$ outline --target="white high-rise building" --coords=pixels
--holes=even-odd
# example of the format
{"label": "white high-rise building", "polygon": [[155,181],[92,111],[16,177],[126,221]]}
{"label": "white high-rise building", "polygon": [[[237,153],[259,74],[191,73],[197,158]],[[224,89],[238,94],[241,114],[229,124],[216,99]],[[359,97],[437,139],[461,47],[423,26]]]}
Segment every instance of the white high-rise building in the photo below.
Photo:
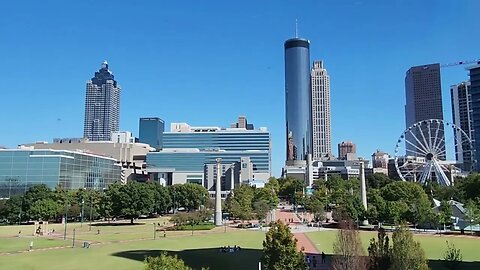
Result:
{"label": "white high-rise building", "polygon": [[330,83],[327,71],[323,66],[323,61],[315,61],[311,70],[311,74],[312,120],[313,146],[313,160],[321,160],[331,155],[331,116],[330,93]]}
{"label": "white high-rise building", "polygon": [[121,88],[116,82],[112,73],[108,68],[108,63],[104,61],[99,71],[95,72],[95,76],[91,80],[87,82],[86,87],[85,117],[84,126],[84,137],[92,141],[110,141],[112,133],[119,131],[120,92]]}

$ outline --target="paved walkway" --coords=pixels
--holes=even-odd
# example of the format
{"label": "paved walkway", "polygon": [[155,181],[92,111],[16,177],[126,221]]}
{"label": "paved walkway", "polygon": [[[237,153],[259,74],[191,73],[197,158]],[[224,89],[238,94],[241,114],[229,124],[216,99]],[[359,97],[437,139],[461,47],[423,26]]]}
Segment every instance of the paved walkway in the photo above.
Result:
{"label": "paved walkway", "polygon": [[[276,214],[277,219],[288,224],[294,233],[294,236],[297,240],[297,250],[303,250],[304,253],[311,258],[310,268],[308,269],[315,270],[327,270],[329,265],[325,264],[321,264],[321,253],[314,244],[303,232],[311,230],[303,224],[301,224],[300,220],[295,213],[291,212],[290,209],[277,209]],[[314,268],[313,261],[314,256],[317,263]],[[294,222],[288,222],[292,220]],[[315,231],[318,229],[314,229]]]}

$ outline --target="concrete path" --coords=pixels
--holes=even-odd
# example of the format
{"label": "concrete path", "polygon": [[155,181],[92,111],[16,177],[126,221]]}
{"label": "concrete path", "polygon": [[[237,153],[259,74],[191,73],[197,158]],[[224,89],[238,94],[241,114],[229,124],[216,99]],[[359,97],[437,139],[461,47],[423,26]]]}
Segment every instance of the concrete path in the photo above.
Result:
{"label": "concrete path", "polygon": [[[310,259],[310,270],[325,270],[329,269],[328,264],[321,264],[321,253],[314,244],[303,232],[310,231],[318,231],[318,228],[314,228],[308,227],[301,223],[300,219],[298,218],[296,214],[287,208],[284,209],[277,209],[276,214],[277,219],[289,225],[290,228],[294,234],[294,236],[297,240],[297,248],[300,252],[301,249]],[[314,266],[313,259],[314,257],[316,261],[316,265]]]}

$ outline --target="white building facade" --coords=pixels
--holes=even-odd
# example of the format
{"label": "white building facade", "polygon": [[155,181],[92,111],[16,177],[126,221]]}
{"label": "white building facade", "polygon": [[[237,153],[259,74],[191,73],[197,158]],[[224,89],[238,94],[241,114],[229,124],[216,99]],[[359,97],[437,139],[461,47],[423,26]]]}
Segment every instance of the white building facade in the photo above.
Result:
{"label": "white building facade", "polygon": [[329,76],[326,69],[323,66],[323,61],[315,61],[312,69],[311,70],[311,74],[312,110],[312,122],[313,144],[313,152],[312,156],[313,160],[322,160],[330,156],[332,151],[331,146],[331,116],[330,93],[330,83]]}

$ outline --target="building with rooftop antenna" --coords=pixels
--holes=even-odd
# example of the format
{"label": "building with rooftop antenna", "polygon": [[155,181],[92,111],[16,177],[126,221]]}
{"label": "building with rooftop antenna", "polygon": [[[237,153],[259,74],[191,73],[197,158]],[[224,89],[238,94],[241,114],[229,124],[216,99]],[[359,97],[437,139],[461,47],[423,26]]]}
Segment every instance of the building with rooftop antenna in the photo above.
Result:
{"label": "building with rooftop antenna", "polygon": [[86,84],[85,116],[84,125],[84,137],[89,139],[91,141],[109,141],[113,132],[119,131],[120,94],[121,88],[117,83],[112,72],[109,70],[107,61],[104,61],[99,71],[95,72],[95,76],[89,81]]}

